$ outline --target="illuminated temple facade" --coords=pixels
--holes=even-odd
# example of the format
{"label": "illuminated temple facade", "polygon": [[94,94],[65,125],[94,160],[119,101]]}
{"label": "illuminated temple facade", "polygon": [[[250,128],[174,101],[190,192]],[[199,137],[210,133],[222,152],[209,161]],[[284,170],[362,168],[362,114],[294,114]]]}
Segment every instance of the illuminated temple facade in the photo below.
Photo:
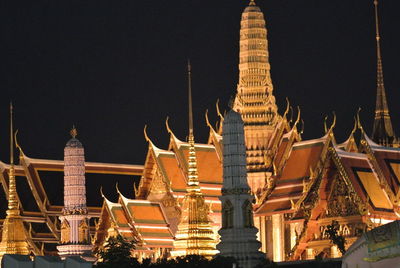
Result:
{"label": "illuminated temple facade", "polygon": [[[368,136],[358,117],[345,142],[337,142],[335,138],[336,119],[327,127],[324,136],[303,141],[300,111],[293,123],[288,117],[289,105],[280,115],[275,101],[270,73],[266,24],[263,13],[253,0],[241,15],[239,79],[233,109],[243,118],[248,182],[255,201],[253,205],[254,225],[259,231],[257,236],[261,244],[260,250],[270,259],[276,261],[313,259],[317,256],[326,257],[340,257],[341,253],[330,241],[326,232],[327,227],[333,220],[338,222],[340,234],[346,238],[348,247],[365,231],[400,218],[400,149],[396,148],[397,140],[391,125],[383,82],[382,60],[380,54],[379,34],[377,30],[378,59],[377,104],[373,136]],[[85,162],[86,182],[89,191],[98,191],[99,199],[87,201],[88,232],[94,249],[101,248],[108,237],[119,234],[128,239],[136,239],[138,246],[132,254],[140,258],[151,258],[168,257],[177,247],[176,239],[185,210],[184,201],[187,197],[192,165],[189,156],[195,152],[197,175],[196,189],[200,191],[207,208],[210,224],[215,242],[219,242],[218,232],[222,226],[221,215],[222,208],[220,199],[223,182],[223,140],[221,127],[216,128],[205,118],[210,133],[206,143],[196,143],[178,138],[166,122],[169,139],[168,148],[159,148],[145,131],[145,137],[148,147],[143,165],[131,165]],[[63,182],[64,161],[30,158],[19,147],[20,163],[10,165],[0,162],[0,181],[4,193],[0,197],[4,203],[15,200],[9,191],[13,190],[13,174],[17,179],[17,192],[18,208],[26,243],[25,249],[36,255],[48,255],[57,254],[56,247],[62,240],[63,223],[59,219],[63,217],[63,205],[54,197],[63,195],[62,187],[51,187]],[[113,176],[124,176],[134,183],[133,176],[141,177],[133,191],[121,193],[117,188],[113,197],[100,194],[100,186]],[[6,208],[3,209],[2,234],[3,241],[7,230]],[[59,175],[50,184],[48,177],[50,173]],[[223,124],[224,117],[219,113],[219,126]],[[6,252],[1,241],[0,254]],[[108,174],[107,180],[95,177]]]}

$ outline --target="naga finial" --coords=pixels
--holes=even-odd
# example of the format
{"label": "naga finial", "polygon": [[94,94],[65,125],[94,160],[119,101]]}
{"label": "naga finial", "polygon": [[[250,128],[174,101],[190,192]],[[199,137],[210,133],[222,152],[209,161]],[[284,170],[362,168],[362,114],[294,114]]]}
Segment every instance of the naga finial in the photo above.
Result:
{"label": "naga finial", "polygon": [[143,130],[145,139],[147,142],[151,143],[151,141],[147,133],[147,125],[145,125]]}
{"label": "naga finial", "polygon": [[333,120],[332,124],[330,128],[330,130],[333,130],[334,126],[335,128],[336,122],[336,114],[334,110],[333,113]]}
{"label": "naga finial", "polygon": [[206,109],[205,116],[205,118],[207,126],[212,127],[209,121],[208,114],[208,109]]}
{"label": "naga finial", "polygon": [[360,115],[361,107],[359,107],[357,113],[356,118],[357,116],[357,125],[359,129],[363,130],[363,127],[362,127],[360,119]]}
{"label": "naga finial", "polygon": [[285,112],[284,113],[283,118],[285,118],[285,120],[289,111],[290,105],[289,99],[286,97],[286,103],[287,103]]}
{"label": "naga finial", "polygon": [[294,126],[298,126],[297,125],[300,121],[301,115],[301,111],[299,106],[297,106],[298,113],[297,114],[297,118],[294,124]]}
{"label": "naga finial", "polygon": [[169,125],[169,117],[167,116],[165,123],[167,131],[169,134],[173,134],[173,133]]}
{"label": "naga finial", "polygon": [[324,118],[324,129],[325,135],[328,131],[327,126],[327,122],[328,116],[327,114]]}
{"label": "naga finial", "polygon": [[118,182],[116,182],[115,187],[118,194],[122,194],[121,193],[118,186]]}
{"label": "naga finial", "polygon": [[20,153],[20,157],[23,157],[24,155],[23,151],[21,147],[18,142],[17,138],[18,130],[16,130],[14,136],[15,145],[19,151]]}
{"label": "naga finial", "polygon": [[304,133],[304,121],[305,120],[301,119],[302,125],[301,131],[299,133],[300,135]]}

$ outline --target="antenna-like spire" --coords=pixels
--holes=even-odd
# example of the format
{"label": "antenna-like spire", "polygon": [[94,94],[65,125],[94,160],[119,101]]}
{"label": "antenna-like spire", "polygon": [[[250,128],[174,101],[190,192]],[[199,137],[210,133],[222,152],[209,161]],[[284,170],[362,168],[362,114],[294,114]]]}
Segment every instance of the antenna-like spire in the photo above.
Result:
{"label": "antenna-like spire", "polygon": [[19,215],[19,209],[17,197],[16,184],[15,176],[14,159],[14,143],[13,122],[13,106],[11,101],[10,103],[10,159],[9,180],[9,188],[8,195],[9,193],[8,204],[8,209],[7,214],[18,215]]}
{"label": "antenna-like spire", "polygon": [[197,167],[197,163],[195,149],[194,135],[193,124],[193,120],[192,97],[191,74],[191,66],[189,58],[188,61],[188,106],[189,128],[189,146],[188,169],[188,185],[191,186],[187,189],[190,191],[200,191],[198,177]]}
{"label": "antenna-like spire", "polygon": [[378,0],[374,0],[375,18],[376,38],[377,59],[377,84],[378,88],[380,87],[384,87],[383,71],[382,60],[380,44],[380,38],[379,25],[378,6]]}
{"label": "antenna-like spire", "polygon": [[389,112],[384,84],[384,81],[382,59],[380,41],[379,23],[378,8],[378,0],[374,0],[375,17],[376,39],[377,63],[377,90],[376,103],[374,123],[373,128],[372,135],[372,139],[376,142],[386,146],[393,146],[397,141],[393,129],[389,113]]}
{"label": "antenna-like spire", "polygon": [[191,82],[191,67],[189,59],[188,62],[188,98],[189,132],[188,170],[187,192],[182,201],[181,210],[182,214],[178,225],[178,229],[175,235],[174,249],[171,253],[171,257],[185,256],[190,254],[201,255],[209,258],[216,254],[215,245],[216,243],[212,229],[211,223],[208,217],[209,207],[206,203],[199,184],[198,176],[196,155],[194,139],[193,126],[192,95]]}
{"label": "antenna-like spire", "polygon": [[187,67],[188,73],[188,102],[189,108],[188,106],[189,130],[189,142],[190,140],[190,136],[192,136],[194,135],[193,130],[193,120],[192,101],[192,95],[191,76],[191,66],[190,59],[188,59],[188,63]]}
{"label": "antenna-like spire", "polygon": [[13,106],[11,101],[10,104],[10,163],[13,168],[14,162],[14,145],[13,136],[14,138],[13,129]]}

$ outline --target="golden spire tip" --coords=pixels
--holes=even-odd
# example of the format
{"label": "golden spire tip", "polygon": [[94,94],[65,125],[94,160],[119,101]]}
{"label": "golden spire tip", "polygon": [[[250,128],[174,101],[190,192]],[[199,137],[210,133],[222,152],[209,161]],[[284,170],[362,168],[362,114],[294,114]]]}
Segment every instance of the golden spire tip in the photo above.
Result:
{"label": "golden spire tip", "polygon": [[76,138],[76,137],[78,133],[76,128],[74,124],[70,132],[70,134],[72,138]]}
{"label": "golden spire tip", "polygon": [[10,163],[13,168],[14,162],[14,139],[13,122],[13,106],[11,100],[10,103]]}

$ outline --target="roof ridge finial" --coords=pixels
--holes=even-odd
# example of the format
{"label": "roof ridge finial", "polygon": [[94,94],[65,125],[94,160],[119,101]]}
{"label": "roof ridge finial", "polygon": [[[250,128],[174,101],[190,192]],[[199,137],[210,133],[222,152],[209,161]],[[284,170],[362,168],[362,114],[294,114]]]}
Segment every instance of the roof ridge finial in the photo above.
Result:
{"label": "roof ridge finial", "polygon": [[76,137],[78,134],[77,130],[74,124],[73,125],[73,126],[71,130],[70,129],[70,134],[72,138],[76,138]]}
{"label": "roof ridge finial", "polygon": [[250,0],[249,6],[255,6],[256,5],[255,0]]}

